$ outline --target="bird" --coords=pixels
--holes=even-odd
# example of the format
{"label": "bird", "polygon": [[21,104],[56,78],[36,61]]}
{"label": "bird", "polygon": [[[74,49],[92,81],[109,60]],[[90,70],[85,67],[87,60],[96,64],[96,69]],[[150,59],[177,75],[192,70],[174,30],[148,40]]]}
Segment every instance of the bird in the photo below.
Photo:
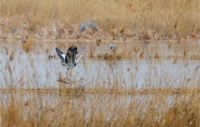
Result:
{"label": "bird", "polygon": [[114,44],[110,44],[110,45],[106,47],[105,52],[106,55],[108,52],[115,52],[117,48],[118,47]]}
{"label": "bird", "polygon": [[67,53],[65,54],[59,49],[57,47],[55,48],[58,56],[61,60],[63,67],[64,65],[67,69],[66,75],[67,73],[70,69],[71,69],[76,66],[82,57],[82,56],[86,56],[86,54],[82,55],[81,54],[77,60],[75,60],[76,58],[77,53],[78,55],[77,46],[70,46],[68,49]]}
{"label": "bird", "polygon": [[115,44],[109,44],[111,45],[107,46],[106,51],[107,53],[108,50],[112,51],[116,51],[117,47]]}
{"label": "bird", "polygon": [[89,24],[89,25],[92,30],[98,31],[96,24],[92,23]]}
{"label": "bird", "polygon": [[85,21],[82,25],[81,23],[80,30],[80,32],[83,32],[86,28],[88,23],[86,19]]}
{"label": "bird", "polygon": [[89,24],[89,26],[92,30],[97,31],[98,31],[98,29],[96,25],[97,24],[91,23],[88,23],[88,22],[86,19],[85,22],[82,24],[81,25],[79,29],[80,29],[80,32],[82,32],[87,28],[88,24]]}

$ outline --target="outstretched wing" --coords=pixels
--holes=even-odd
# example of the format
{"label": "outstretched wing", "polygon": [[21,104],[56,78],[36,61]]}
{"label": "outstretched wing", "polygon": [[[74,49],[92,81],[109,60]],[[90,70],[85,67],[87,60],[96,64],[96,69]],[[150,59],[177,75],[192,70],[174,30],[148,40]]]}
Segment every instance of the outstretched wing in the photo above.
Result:
{"label": "outstretched wing", "polygon": [[75,63],[76,54],[78,54],[77,50],[77,46],[70,46],[68,50],[66,55],[65,56],[65,62],[68,63],[75,64]]}
{"label": "outstretched wing", "polygon": [[65,60],[65,54],[56,47],[56,50],[57,54],[62,61],[63,63]]}

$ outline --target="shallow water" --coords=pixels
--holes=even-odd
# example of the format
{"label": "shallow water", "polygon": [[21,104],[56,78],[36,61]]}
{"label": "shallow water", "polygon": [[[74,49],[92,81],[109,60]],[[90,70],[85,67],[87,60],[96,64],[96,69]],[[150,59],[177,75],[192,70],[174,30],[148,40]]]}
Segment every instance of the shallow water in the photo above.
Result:
{"label": "shallow water", "polygon": [[[180,59],[176,60],[167,58],[162,56],[180,54],[182,53],[181,49],[188,49],[186,54],[192,55],[199,52],[194,52],[191,47],[195,48],[195,44],[176,45],[169,48],[167,44],[163,43],[149,44],[137,43],[133,46],[139,47],[144,53],[145,58],[139,58],[137,53],[133,51],[130,55],[134,58],[117,60],[107,60],[87,57],[81,60],[79,64],[69,72],[69,78],[72,80],[79,80],[82,76],[85,80],[79,84],[81,85],[106,87],[107,88],[117,85],[126,89],[134,88],[138,89],[148,87],[158,88],[162,87],[180,87],[184,86],[189,87],[196,87],[200,82],[199,78],[200,76],[199,65],[200,61],[197,59]],[[56,55],[55,48],[57,46],[67,50],[70,45],[73,44],[77,45],[79,54],[84,54],[86,50],[92,49],[95,56],[99,54],[104,54],[107,44],[102,44],[98,47],[95,43],[81,42],[72,42],[66,43],[62,42],[42,41],[34,41],[31,52],[26,53],[22,48],[22,43],[19,41],[8,41],[10,42],[1,41],[0,59],[0,81],[1,79],[0,87],[3,88],[11,87],[24,88],[32,88],[55,87],[59,87],[58,79],[60,74],[64,77],[66,77],[66,68],[62,66],[60,60]],[[132,47],[132,43],[128,43],[126,44],[120,44],[117,46],[122,46],[125,50]],[[162,57],[158,59],[154,59],[147,57],[157,53]],[[56,56],[56,57],[49,60],[49,55]],[[13,61],[11,55],[13,51]],[[200,46],[196,43],[196,47]]]}
{"label": "shallow water", "polygon": [[[182,106],[183,103],[187,103],[186,106],[191,105],[192,109],[196,109],[192,105],[197,103],[200,95],[195,93],[167,94],[163,94],[162,92],[145,94],[130,94],[126,93],[118,94],[117,92],[113,94],[107,93],[90,94],[86,93],[80,93],[70,94],[64,89],[47,89],[47,91],[37,89],[33,90],[29,89],[25,90],[1,90],[0,95],[0,103],[5,115],[0,116],[0,123],[3,124],[3,118],[9,118],[6,116],[10,114],[10,107],[18,111],[16,117],[22,116],[23,120],[31,119],[37,116],[36,118],[44,117],[59,123],[60,119],[66,120],[66,116],[71,116],[68,118],[73,118],[74,114],[79,114],[73,119],[78,119],[82,118],[88,120],[95,117],[99,118],[99,113],[108,120],[114,118],[129,117],[131,116],[145,118],[149,113],[158,113],[153,115],[160,119],[170,108],[175,109],[177,104]],[[82,76],[85,80],[81,82],[77,82],[76,85],[85,85],[88,89],[97,87],[108,88],[116,88],[114,87],[130,90],[128,89],[159,88],[173,88],[198,87],[200,82],[199,59],[175,59],[163,57],[169,55],[175,55],[174,49],[168,49],[166,44],[159,44],[157,49],[153,44],[144,45],[142,44],[136,44],[144,52],[144,56],[140,58],[137,52],[131,52],[132,58],[126,58],[118,60],[109,60],[87,57],[81,60],[80,63],[69,72],[69,79],[78,81]],[[22,44],[19,42],[0,42],[0,88],[53,88],[51,87],[61,88],[60,83],[56,81],[60,73],[64,78],[66,75],[66,68],[62,66],[60,60],[57,56],[55,51],[55,47],[61,47],[63,51],[69,47],[72,43],[64,44],[60,42],[46,42],[38,41],[33,44],[31,52],[26,53],[22,48]],[[104,50],[107,44],[98,46],[92,43],[75,43],[78,47],[79,54],[83,54],[87,49],[93,49],[94,56],[104,53]],[[158,59],[151,58],[148,56],[154,55],[157,51],[162,57]],[[123,46],[124,49],[132,46],[131,42]],[[55,56],[55,58],[49,59],[49,55]],[[190,54],[195,54],[189,50]]]}

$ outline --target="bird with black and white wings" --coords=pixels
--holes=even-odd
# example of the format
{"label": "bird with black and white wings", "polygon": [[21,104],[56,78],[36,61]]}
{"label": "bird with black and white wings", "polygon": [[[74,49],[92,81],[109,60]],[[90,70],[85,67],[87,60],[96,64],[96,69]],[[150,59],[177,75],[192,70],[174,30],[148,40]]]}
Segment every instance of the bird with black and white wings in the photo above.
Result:
{"label": "bird with black and white wings", "polygon": [[[78,46],[70,46],[68,49],[67,53],[65,54],[59,49],[56,47],[56,50],[57,54],[61,60],[63,67],[64,65],[67,69],[68,70],[69,70],[76,66],[82,57],[83,56],[87,56],[86,54],[82,55],[81,54],[77,60],[76,59],[76,55],[78,54],[77,47]],[[68,72],[67,70],[66,74]]]}

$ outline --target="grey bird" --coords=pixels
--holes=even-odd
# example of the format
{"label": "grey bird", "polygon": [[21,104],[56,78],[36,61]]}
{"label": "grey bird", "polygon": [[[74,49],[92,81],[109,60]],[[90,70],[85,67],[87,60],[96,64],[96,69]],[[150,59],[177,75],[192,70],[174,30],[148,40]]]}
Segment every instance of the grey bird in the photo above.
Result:
{"label": "grey bird", "polygon": [[76,54],[78,54],[77,47],[78,46],[70,46],[66,54],[65,54],[60,50],[56,47],[56,50],[57,54],[61,60],[63,67],[64,65],[67,69],[66,75],[68,71],[77,65],[80,60],[82,56],[83,56],[85,55],[80,55],[80,57],[76,60],[75,61],[76,57]]}
{"label": "grey bird", "polygon": [[82,24],[81,24],[80,28],[80,32],[83,32],[86,28],[88,23],[87,20]]}
{"label": "grey bird", "polygon": [[107,46],[106,50],[106,54],[108,51],[116,51],[117,47],[115,44],[109,44],[111,45]]}
{"label": "grey bird", "polygon": [[118,47],[114,44],[111,44],[106,48],[112,50],[116,50],[117,48]]}
{"label": "grey bird", "polygon": [[92,30],[98,31],[96,24],[92,23],[89,24],[89,25]]}

